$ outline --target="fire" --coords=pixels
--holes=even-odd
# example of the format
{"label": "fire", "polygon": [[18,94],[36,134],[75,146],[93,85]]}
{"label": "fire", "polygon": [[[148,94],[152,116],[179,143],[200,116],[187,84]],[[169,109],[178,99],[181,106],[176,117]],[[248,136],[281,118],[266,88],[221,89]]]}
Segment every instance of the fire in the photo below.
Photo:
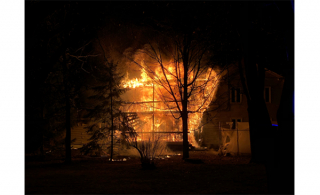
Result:
{"label": "fire", "polygon": [[[127,74],[123,81],[123,87],[131,89],[127,92],[125,100],[128,100],[122,110],[125,112],[136,112],[144,124],[136,129],[139,135],[138,141],[147,139],[151,136],[160,136],[163,141],[182,141],[182,119],[176,120],[173,116],[179,119],[180,113],[177,104],[182,111],[181,97],[176,83],[179,82],[179,78],[183,78],[183,70],[178,70],[172,60],[170,60],[164,64],[165,69],[161,69],[160,65],[154,64],[153,67],[154,78],[152,79],[146,68],[141,68],[141,78],[129,79]],[[196,79],[194,92],[189,99],[188,108],[189,112],[188,119],[189,140],[196,148],[198,145],[194,136],[195,131],[198,131],[201,126],[201,121],[203,116],[203,112],[207,110],[212,100],[214,99],[219,81],[217,74],[213,69],[208,68],[201,76]],[[172,91],[176,98],[176,99],[168,92],[169,86],[161,85],[161,82],[165,84],[168,80]],[[194,76],[191,72],[188,76],[188,82],[192,81]],[[142,67],[146,67],[145,62],[141,61]],[[184,66],[179,65],[180,68]]]}
{"label": "fire", "polygon": [[[144,78],[140,79],[136,78],[137,79],[128,80],[127,82],[123,83],[123,87],[126,88],[134,88],[146,86],[152,86],[152,84],[149,84],[145,81],[148,81]],[[148,76],[144,73],[140,74],[143,75],[144,77]]]}

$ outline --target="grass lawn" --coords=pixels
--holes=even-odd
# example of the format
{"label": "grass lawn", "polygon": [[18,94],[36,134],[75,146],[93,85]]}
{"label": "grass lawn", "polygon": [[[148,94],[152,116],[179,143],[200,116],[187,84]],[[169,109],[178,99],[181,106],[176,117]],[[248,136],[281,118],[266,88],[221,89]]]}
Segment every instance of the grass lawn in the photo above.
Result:
{"label": "grass lawn", "polygon": [[[153,170],[142,170],[139,159],[130,159],[126,161],[120,161],[108,162],[106,158],[83,158],[73,159],[72,164],[68,165],[58,161],[26,162],[25,169],[25,193],[28,194],[262,194],[267,192],[267,183],[265,169],[263,165],[255,164],[249,164],[249,157],[221,157],[214,155],[209,151],[190,151],[190,161],[187,162],[182,160],[182,156],[172,156],[163,160],[156,161],[157,168]],[[199,159],[193,161],[191,159]]]}

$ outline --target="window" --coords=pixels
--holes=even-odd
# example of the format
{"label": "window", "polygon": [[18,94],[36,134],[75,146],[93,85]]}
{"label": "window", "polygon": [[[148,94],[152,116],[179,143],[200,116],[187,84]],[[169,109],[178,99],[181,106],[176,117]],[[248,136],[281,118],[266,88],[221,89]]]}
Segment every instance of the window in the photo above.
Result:
{"label": "window", "polygon": [[237,122],[241,122],[243,120],[241,119],[237,118],[239,119],[234,118],[232,120],[231,118],[232,124],[232,129],[236,129],[237,125]]}
{"label": "window", "polygon": [[265,102],[270,103],[271,103],[271,87],[265,87],[264,94],[264,96]]}
{"label": "window", "polygon": [[241,101],[241,97],[240,88],[232,88],[231,93],[231,102],[235,102],[240,103]]}

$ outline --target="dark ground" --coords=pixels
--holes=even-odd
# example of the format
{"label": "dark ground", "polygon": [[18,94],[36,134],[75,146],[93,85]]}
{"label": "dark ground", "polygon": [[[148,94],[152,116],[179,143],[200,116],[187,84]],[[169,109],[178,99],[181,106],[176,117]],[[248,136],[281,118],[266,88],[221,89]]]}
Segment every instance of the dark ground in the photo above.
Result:
{"label": "dark ground", "polygon": [[214,155],[209,151],[190,151],[190,161],[186,162],[182,160],[182,156],[172,156],[163,160],[158,160],[156,163],[157,168],[153,170],[142,170],[139,159],[130,159],[127,161],[120,161],[108,162],[106,158],[75,158],[70,165],[65,164],[61,161],[26,161],[25,172],[25,193],[28,194],[262,194],[267,192],[267,183],[265,169],[263,165],[249,163],[250,157],[221,157]]}

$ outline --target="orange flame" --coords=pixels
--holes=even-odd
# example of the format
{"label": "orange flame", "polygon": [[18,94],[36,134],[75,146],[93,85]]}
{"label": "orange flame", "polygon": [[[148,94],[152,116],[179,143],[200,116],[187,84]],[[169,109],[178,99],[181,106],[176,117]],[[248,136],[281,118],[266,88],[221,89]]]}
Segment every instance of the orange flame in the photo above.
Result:
{"label": "orange flame", "polygon": [[[151,79],[146,73],[145,69],[141,69],[141,78],[137,78],[129,80],[127,75],[123,82],[123,87],[125,88],[134,89],[134,92],[127,92],[131,94],[128,103],[121,109],[125,112],[137,112],[140,119],[144,121],[144,125],[138,128],[137,129],[139,136],[138,140],[144,140],[150,137],[151,133],[165,132],[161,134],[163,141],[182,141],[182,124],[181,119],[178,121],[173,118],[172,115],[179,117],[177,103],[182,111],[180,92],[175,83],[179,82],[179,78],[183,78],[183,75],[176,75],[184,72],[177,69],[172,60],[165,64],[164,65],[165,69],[163,69],[159,66],[154,70],[155,74],[155,80]],[[219,81],[216,72],[210,68],[209,69],[198,78],[197,78],[195,83],[197,87],[193,94],[189,99],[188,110],[191,111],[188,117],[189,140],[194,146],[198,146],[195,140],[194,133],[200,128],[203,115],[203,112],[207,110],[211,102],[215,97],[216,92]],[[168,80],[177,101],[176,103],[171,95],[166,90],[163,85],[159,84],[160,81],[164,83]],[[195,77],[192,73],[188,77],[189,83]],[[181,133],[173,133],[178,131]]]}

